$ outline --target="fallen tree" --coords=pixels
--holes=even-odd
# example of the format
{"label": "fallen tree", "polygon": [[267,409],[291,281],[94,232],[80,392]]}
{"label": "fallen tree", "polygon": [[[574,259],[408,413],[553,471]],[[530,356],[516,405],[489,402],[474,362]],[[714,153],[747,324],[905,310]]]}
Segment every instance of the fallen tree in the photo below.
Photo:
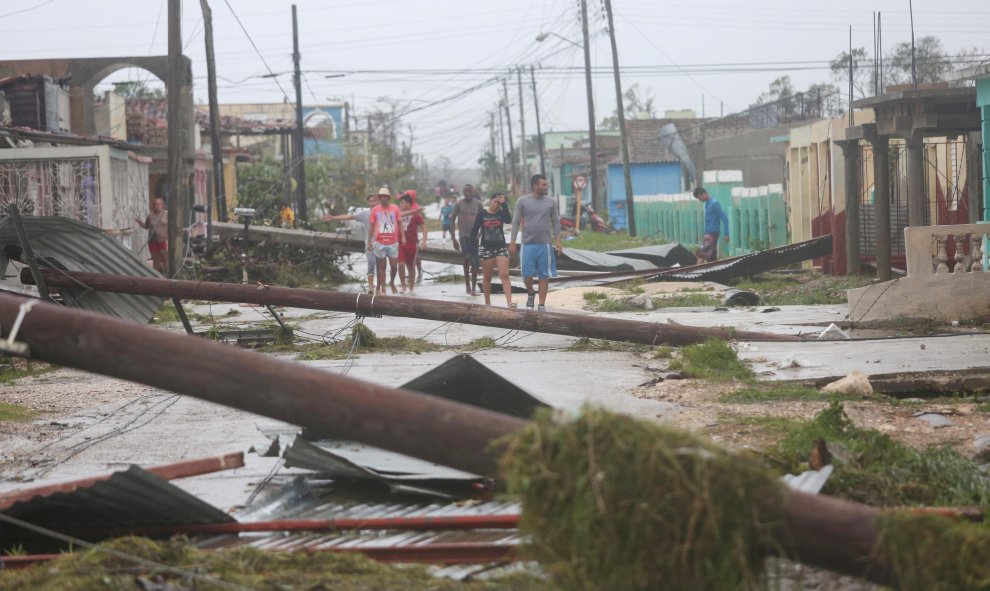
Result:
{"label": "fallen tree", "polygon": [[[698,343],[712,338],[757,341],[798,341],[799,337],[721,328],[708,328],[600,317],[601,316],[527,311],[419,298],[386,296],[267,286],[161,279],[157,278],[59,271],[48,271],[43,274],[49,286],[72,290],[76,297],[82,297],[86,290],[175,298],[262,304],[353,313],[366,316],[383,315],[427,319],[509,329],[657,345],[661,344],[682,345]],[[31,273],[22,273],[21,280],[26,283],[32,283]]]}

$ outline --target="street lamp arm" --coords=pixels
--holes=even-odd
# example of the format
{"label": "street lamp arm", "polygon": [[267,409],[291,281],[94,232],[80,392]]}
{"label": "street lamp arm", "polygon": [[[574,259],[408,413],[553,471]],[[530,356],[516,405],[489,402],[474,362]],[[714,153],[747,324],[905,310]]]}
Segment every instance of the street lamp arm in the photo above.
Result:
{"label": "street lamp arm", "polygon": [[554,32],[542,32],[534,39],[538,42],[542,42],[551,36],[557,37],[557,38],[566,42],[582,50],[584,46],[573,41]]}

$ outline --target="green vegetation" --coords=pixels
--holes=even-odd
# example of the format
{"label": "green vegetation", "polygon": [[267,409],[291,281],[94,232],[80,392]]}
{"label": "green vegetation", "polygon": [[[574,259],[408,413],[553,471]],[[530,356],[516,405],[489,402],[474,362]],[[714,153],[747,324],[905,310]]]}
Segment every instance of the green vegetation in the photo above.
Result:
{"label": "green vegetation", "polygon": [[37,412],[19,405],[0,402],[0,422],[6,421],[13,422],[23,422],[32,419],[37,416]]}
{"label": "green vegetation", "polygon": [[464,276],[460,274],[446,274],[444,275],[438,275],[433,278],[433,282],[438,283],[464,283]]}
{"label": "green vegetation", "polygon": [[608,299],[608,295],[606,293],[598,291],[587,291],[582,294],[583,299],[587,302],[594,303],[599,301]]}
{"label": "green vegetation", "polygon": [[748,386],[742,389],[724,394],[719,398],[719,402],[737,404],[777,402],[786,401],[813,401],[836,400],[848,397],[840,394],[824,394],[815,388],[791,383],[767,382],[760,382],[752,381]]}
{"label": "green vegetation", "polygon": [[607,299],[603,300],[599,300],[599,303],[594,308],[595,311],[609,313],[634,312],[642,312],[646,310],[643,307],[630,304],[626,299]]}
{"label": "green vegetation", "polygon": [[715,381],[727,381],[735,379],[749,382],[754,376],[752,371],[746,364],[739,360],[735,351],[727,342],[716,339],[711,339],[703,343],[686,346],[681,349],[681,358],[672,360],[669,364],[669,369],[682,371],[690,377],[708,379]]}
{"label": "green vegetation", "polygon": [[154,313],[153,324],[161,324],[178,323],[180,320],[178,313],[175,307],[170,301],[167,301]]}
{"label": "green vegetation", "polygon": [[854,275],[842,277],[825,277],[818,273],[809,273],[798,275],[779,275],[769,274],[741,281],[735,286],[741,289],[751,290],[760,295],[761,305],[806,305],[845,304],[847,300],[846,290],[873,284],[874,277],[862,275]]}
{"label": "green vegetation", "polygon": [[768,459],[783,471],[796,473],[807,468],[806,460],[815,440],[822,439],[832,450],[836,471],[825,486],[824,493],[876,506],[978,506],[990,509],[990,476],[982,472],[976,464],[948,447],[934,446],[919,451],[901,443],[880,432],[855,427],[839,402],[833,402],[811,421],[791,426],[775,447],[767,452]]}
{"label": "green vegetation", "polygon": [[669,359],[673,357],[674,348],[666,345],[654,347],[653,354],[653,359]]}
{"label": "green vegetation", "polygon": [[987,549],[990,545],[990,528],[985,523],[975,524],[941,515],[918,514],[907,511],[892,511],[882,514],[877,521],[878,540],[874,552],[883,564],[889,565],[894,576],[896,589],[907,591],[926,591],[936,589],[980,590],[986,589],[990,580],[990,562],[986,561]]}
{"label": "green vegetation", "polygon": [[562,424],[549,411],[508,441],[502,467],[511,493],[520,495],[523,509],[520,527],[532,540],[526,554],[539,561],[558,588],[574,590],[718,589],[761,589],[766,548],[775,546],[770,533],[780,519],[786,493],[781,482],[757,460],[734,454],[695,435],[647,421],[587,408],[576,420]]}
{"label": "green vegetation", "polygon": [[695,292],[686,293],[684,292],[673,294],[669,296],[651,298],[655,308],[672,307],[703,307],[716,306],[721,303],[718,299],[709,293]]}
{"label": "green vegetation", "polygon": [[460,349],[467,352],[473,352],[490,349],[497,348],[499,344],[491,337],[481,337],[471,341]]}
{"label": "green vegetation", "polygon": [[649,345],[597,339],[592,339],[585,337],[581,337],[567,348],[567,351],[585,352],[588,351],[612,351],[635,352],[640,353],[650,351],[651,347]]}
{"label": "green vegetation", "polygon": [[[181,539],[157,542],[143,538],[128,537],[106,542],[105,547],[171,567],[179,568],[250,589],[362,591],[380,591],[386,589],[407,589],[411,591],[484,591],[502,589],[533,591],[549,589],[547,582],[533,575],[517,574],[488,581],[460,582],[432,576],[424,566],[391,566],[353,553],[319,552],[276,552],[245,547],[216,551],[204,551]],[[0,588],[27,591],[100,591],[110,589],[135,589],[137,577],[146,577],[155,588],[182,589],[193,588],[208,591],[229,588],[208,582],[191,580],[185,575],[148,567],[95,550],[64,554],[53,561],[28,568],[0,570]]]}
{"label": "green vegetation", "polygon": [[8,383],[22,378],[41,375],[55,370],[55,367],[45,363],[16,357],[9,357],[0,353],[0,384]]}

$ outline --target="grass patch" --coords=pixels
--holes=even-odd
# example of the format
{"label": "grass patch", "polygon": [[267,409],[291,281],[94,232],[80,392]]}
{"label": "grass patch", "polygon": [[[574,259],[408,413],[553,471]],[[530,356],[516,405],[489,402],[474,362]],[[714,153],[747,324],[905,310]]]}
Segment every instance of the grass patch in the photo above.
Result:
{"label": "grass patch", "polygon": [[498,347],[497,342],[491,337],[481,337],[471,341],[469,344],[459,348],[464,351],[471,352],[496,348]]}
{"label": "grass patch", "polygon": [[836,470],[826,485],[824,493],[876,506],[971,506],[990,507],[990,476],[984,474],[974,462],[945,446],[934,446],[918,450],[898,442],[884,433],[855,427],[839,402],[833,402],[810,421],[792,427],[766,456],[786,472],[796,473],[807,468],[807,456],[815,439],[823,439],[832,451]]}
{"label": "grass patch", "polygon": [[521,496],[523,509],[520,529],[533,540],[525,550],[540,562],[558,588],[578,590],[707,589],[755,590],[761,588],[766,548],[772,547],[771,532],[780,519],[786,493],[780,481],[757,460],[734,454],[691,433],[587,407],[578,419],[561,424],[547,411],[507,442],[503,468],[510,491]]}
{"label": "grass patch", "polygon": [[352,354],[380,352],[399,353],[413,353],[417,354],[443,350],[442,346],[423,339],[416,339],[403,336],[397,337],[380,337],[364,324],[355,324],[350,337],[337,343],[305,345],[296,349],[300,352],[297,359],[310,361],[317,360],[333,360],[346,359]]}
{"label": "grass patch", "polygon": [[676,371],[682,371],[690,377],[706,379],[722,382],[735,379],[745,381],[752,380],[754,376],[753,372],[746,364],[739,360],[735,351],[727,342],[716,339],[711,339],[703,343],[684,347],[681,351],[681,358],[670,361],[669,368]]}
{"label": "grass patch", "polygon": [[669,296],[657,297],[652,298],[653,304],[655,308],[672,307],[703,307],[716,306],[721,303],[717,298],[708,293],[694,292],[689,293],[676,293]]}
{"label": "grass patch", "polygon": [[594,303],[599,301],[608,299],[608,295],[606,293],[598,291],[590,291],[582,293],[582,296],[585,302]]}
{"label": "grass patch", "polygon": [[740,281],[736,287],[753,291],[760,295],[761,305],[812,305],[843,304],[847,303],[846,290],[871,285],[875,279],[871,276],[857,275],[838,277],[822,275],[818,273],[808,273],[799,275],[769,275]]}
{"label": "grass patch", "polygon": [[626,301],[618,299],[607,299],[605,300],[600,300],[594,309],[598,312],[612,313],[627,312],[645,312],[644,308],[641,306],[636,306],[631,304]]}
{"label": "grass patch", "polygon": [[161,324],[178,323],[180,320],[178,313],[174,305],[169,301],[167,301],[154,313],[153,324]]}
{"label": "grass patch", "polygon": [[[488,581],[461,582],[432,576],[425,566],[402,565],[398,567],[375,561],[358,554],[325,552],[275,552],[246,547],[217,551],[203,551],[182,540],[154,542],[144,538],[129,537],[112,540],[102,546],[159,563],[215,577],[229,583],[252,589],[290,589],[305,590],[332,589],[336,591],[379,591],[385,589],[407,589],[413,591],[484,591],[509,588],[524,591],[549,590],[549,584],[535,575],[517,574]],[[95,550],[64,554],[50,562],[23,569],[0,570],[0,588],[28,591],[56,590],[63,591],[93,591],[111,589],[136,589],[136,577],[143,576],[155,582],[155,588],[184,589],[221,589],[218,585],[188,580],[184,576],[150,568]]]}
{"label": "grass patch", "polygon": [[12,357],[0,354],[0,384],[6,384],[22,378],[35,376],[44,374],[55,370],[55,367],[45,363],[17,357]]}
{"label": "grass patch", "polygon": [[650,351],[650,345],[597,339],[592,339],[585,337],[581,337],[566,349],[568,351],[583,352],[592,351],[609,351],[632,352],[640,353]]}
{"label": "grass patch", "polygon": [[653,348],[653,359],[669,359],[673,357],[674,348],[670,346],[666,345],[658,346]]}
{"label": "grass patch", "polygon": [[797,384],[772,382],[755,382],[740,390],[724,394],[719,398],[719,402],[734,404],[762,403],[788,401],[827,401],[848,398],[848,396],[837,394],[825,394],[814,388]]}
{"label": "grass patch", "polygon": [[37,416],[37,412],[22,406],[14,404],[0,402],[0,422],[6,421],[11,422],[23,422],[31,419]]}

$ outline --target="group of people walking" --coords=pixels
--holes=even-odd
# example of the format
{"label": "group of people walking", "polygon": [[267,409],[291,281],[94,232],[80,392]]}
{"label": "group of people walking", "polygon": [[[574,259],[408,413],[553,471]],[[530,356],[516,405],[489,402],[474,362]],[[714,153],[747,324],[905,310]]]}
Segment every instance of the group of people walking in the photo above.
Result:
{"label": "group of people walking", "polygon": [[[556,201],[548,196],[548,180],[543,174],[531,178],[531,191],[516,202],[511,214],[505,193],[493,192],[485,201],[472,185],[465,185],[460,199],[452,203],[448,199],[440,211],[444,238],[449,230],[454,248],[464,254],[463,267],[466,294],[479,295],[476,287],[480,268],[482,291],[486,305],[491,305],[491,284],[497,271],[507,307],[515,308],[509,274],[509,260],[519,249],[524,281],[528,291],[526,308],[544,311],[549,278],[556,275],[556,256],[560,250],[560,218]],[[323,216],[324,221],[355,220],[365,227],[368,291],[384,294],[388,287],[392,293],[414,293],[417,275],[422,276],[418,250],[426,247],[427,233],[425,220],[416,202],[414,190],[400,194],[398,205],[391,203],[392,195],[386,187],[376,194],[367,196],[369,208],[351,214]],[[506,225],[511,225],[510,240],[506,241]],[[395,288],[396,273],[400,280],[400,288]],[[386,283],[386,270],[392,271]]]}

